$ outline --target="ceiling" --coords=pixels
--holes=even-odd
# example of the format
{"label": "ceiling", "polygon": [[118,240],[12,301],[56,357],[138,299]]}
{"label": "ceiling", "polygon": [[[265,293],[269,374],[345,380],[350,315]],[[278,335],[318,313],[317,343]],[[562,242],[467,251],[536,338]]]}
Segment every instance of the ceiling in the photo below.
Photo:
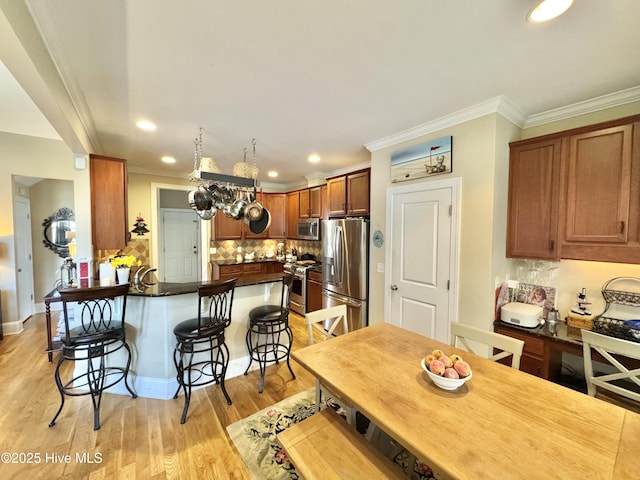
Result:
{"label": "ceiling", "polygon": [[[525,18],[534,0],[397,0],[325,0],[321,2],[284,0],[0,0],[0,9],[50,90],[53,102],[38,103],[29,75],[15,75],[57,132],[73,149],[127,159],[130,170],[187,177],[194,164],[194,141],[203,128],[203,155],[213,156],[227,174],[242,157],[244,147],[253,163],[252,138],[256,139],[256,161],[262,181],[290,184],[305,182],[305,176],[336,171],[370,161],[366,145],[503,95],[525,117],[640,85],[640,3],[636,0],[594,0],[576,2],[565,15],[544,25],[530,25]],[[16,132],[12,118],[28,112],[22,101],[5,108],[8,88],[0,67],[1,128]],[[142,118],[158,125],[154,132],[144,132],[134,125]],[[30,133],[29,123],[22,122],[23,133],[50,136],[44,127]],[[0,60],[12,67],[11,55],[0,48]],[[159,162],[163,154],[177,158],[173,166]],[[318,164],[310,164],[307,159],[312,152],[322,157]],[[267,179],[266,171],[278,170],[277,180]],[[61,84],[51,81],[55,72]]]}

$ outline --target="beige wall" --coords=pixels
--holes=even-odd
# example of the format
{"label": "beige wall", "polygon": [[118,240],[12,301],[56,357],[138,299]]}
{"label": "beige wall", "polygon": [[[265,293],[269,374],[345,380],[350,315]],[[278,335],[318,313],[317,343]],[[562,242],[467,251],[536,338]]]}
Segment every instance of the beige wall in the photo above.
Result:
{"label": "beige wall", "polygon": [[[18,322],[14,237],[13,216],[13,199],[12,176],[16,175],[74,181],[74,200],[77,226],[78,255],[91,256],[91,241],[90,196],[88,169],[82,170],[74,170],[74,155],[62,141],[39,138],[0,132],[0,211],[4,213],[0,217],[0,288],[2,292],[3,323]],[[12,330],[5,329],[5,333],[11,333]],[[35,302],[40,303],[41,299],[36,298]]]}
{"label": "beige wall", "polygon": [[[385,232],[386,218],[386,192],[389,187],[411,183],[406,181],[396,184],[390,183],[390,155],[394,151],[448,135],[452,135],[453,163],[453,173],[413,181],[413,183],[441,180],[447,177],[458,177],[462,179],[460,212],[461,222],[459,249],[459,293],[458,314],[461,321],[486,327],[491,324],[493,309],[494,276],[498,274],[505,277],[507,265],[504,258],[506,219],[506,181],[508,173],[508,141],[518,139],[519,130],[498,115],[489,115],[425,136],[380,150],[372,153],[371,192],[371,230],[380,229],[388,239],[392,232]],[[377,273],[377,264],[386,262],[384,248],[371,247],[370,258],[370,323],[382,322],[387,294],[384,288],[384,273]],[[501,253],[496,259],[495,251]]]}
{"label": "beige wall", "polygon": [[59,209],[64,207],[69,208],[75,213],[73,182],[68,180],[60,180],[46,179],[30,187],[32,226],[32,237],[34,294],[36,303],[40,303],[42,298],[55,287],[55,282],[60,279],[60,269],[63,259],[43,244],[43,228],[42,224],[45,219],[54,214]]}

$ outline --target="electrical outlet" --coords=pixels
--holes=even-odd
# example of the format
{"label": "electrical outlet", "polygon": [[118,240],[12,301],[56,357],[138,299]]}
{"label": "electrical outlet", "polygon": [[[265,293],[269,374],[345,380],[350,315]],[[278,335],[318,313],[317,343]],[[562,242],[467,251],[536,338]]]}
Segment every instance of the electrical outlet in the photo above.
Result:
{"label": "electrical outlet", "polygon": [[380,273],[384,273],[385,269],[385,266],[383,262],[379,262],[378,264],[377,262],[377,272]]}
{"label": "electrical outlet", "polygon": [[217,254],[217,248],[213,247],[211,247],[210,250],[210,254]]}

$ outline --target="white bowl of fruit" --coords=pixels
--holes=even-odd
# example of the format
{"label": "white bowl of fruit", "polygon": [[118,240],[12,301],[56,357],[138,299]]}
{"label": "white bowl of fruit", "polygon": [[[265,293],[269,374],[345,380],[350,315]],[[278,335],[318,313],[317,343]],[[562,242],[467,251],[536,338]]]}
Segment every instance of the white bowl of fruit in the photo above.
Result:
{"label": "white bowl of fruit", "polygon": [[456,390],[468,380],[472,378],[472,373],[469,364],[465,361],[458,354],[447,355],[441,350],[434,350],[433,352],[422,359],[421,363],[423,368],[434,383],[440,388],[446,390]]}

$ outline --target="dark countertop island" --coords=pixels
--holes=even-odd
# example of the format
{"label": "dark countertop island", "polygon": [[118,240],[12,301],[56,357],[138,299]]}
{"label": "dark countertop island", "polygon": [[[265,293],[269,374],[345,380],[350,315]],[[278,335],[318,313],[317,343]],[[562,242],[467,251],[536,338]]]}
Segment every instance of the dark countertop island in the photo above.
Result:
{"label": "dark countertop island", "polygon": [[[148,286],[142,285],[132,285],[128,295],[135,296],[156,297],[178,295],[197,292],[197,286],[205,282],[177,283],[159,282]],[[278,281],[284,276],[280,273],[274,273],[272,274],[262,274],[239,277],[235,287],[264,284]]]}

